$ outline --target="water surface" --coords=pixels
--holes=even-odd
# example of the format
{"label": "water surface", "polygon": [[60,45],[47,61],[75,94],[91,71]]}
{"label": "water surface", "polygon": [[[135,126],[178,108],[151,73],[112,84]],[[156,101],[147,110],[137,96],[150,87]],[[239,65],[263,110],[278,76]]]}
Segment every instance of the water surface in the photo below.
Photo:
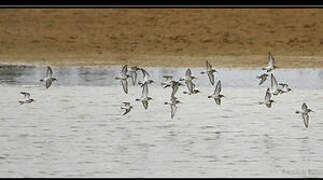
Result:
{"label": "water surface", "polygon": [[[47,67],[21,66],[3,66],[0,71],[0,108],[0,177],[323,177],[323,122],[321,118],[323,114],[323,69],[282,69],[273,71],[277,80],[288,83],[293,92],[272,97],[276,101],[270,109],[257,103],[264,99],[266,89],[271,81],[267,81],[259,87],[256,75],[260,75],[261,70],[225,69],[217,69],[216,80],[221,79],[223,87],[222,92],[226,97],[222,99],[222,105],[218,107],[213,100],[206,97],[215,90],[210,84],[206,75],[198,74],[204,68],[191,68],[194,75],[198,77],[196,84],[202,93],[189,96],[181,93],[187,88],[181,87],[176,95],[184,103],[179,105],[174,119],[170,119],[170,107],[162,103],[169,100],[171,89],[163,89],[160,85],[163,75],[173,75],[177,79],[184,75],[186,68],[146,68],[156,82],[149,87],[149,95],[154,99],[150,102],[148,110],[144,109],[141,103],[134,100],[141,96],[141,87],[133,86],[129,79],[129,94],[122,93],[121,83],[113,79],[120,71],[120,67],[53,67],[54,75],[58,80],[47,90],[39,80],[45,73]],[[302,118],[295,112],[305,101],[315,112],[310,115],[310,124],[308,130],[304,126]],[[18,100],[22,98],[20,91],[29,91],[36,102],[20,106]],[[135,107],[128,115],[121,116],[121,101],[129,101]],[[138,72],[138,80],[142,78]]]}

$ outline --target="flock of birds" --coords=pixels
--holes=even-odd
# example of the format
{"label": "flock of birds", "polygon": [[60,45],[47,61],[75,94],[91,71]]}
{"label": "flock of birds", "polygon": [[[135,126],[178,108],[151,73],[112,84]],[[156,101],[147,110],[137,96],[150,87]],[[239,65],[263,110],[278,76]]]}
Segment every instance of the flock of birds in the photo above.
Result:
{"label": "flock of birds", "polygon": [[[188,91],[183,91],[183,93],[188,95],[197,94],[200,92],[196,87],[195,83],[192,80],[197,78],[193,76],[189,67],[185,72],[185,76],[181,78],[177,81],[173,80],[173,76],[169,75],[164,75],[165,81],[160,84],[165,88],[171,87],[172,91],[169,102],[164,102],[165,105],[170,105],[171,111],[171,118],[174,118],[177,108],[177,104],[181,103],[176,96],[175,96],[180,86],[186,86],[181,82],[185,82]],[[137,66],[128,68],[126,64],[122,68],[120,76],[114,78],[117,80],[120,80],[124,91],[127,95],[128,91],[128,83],[126,79],[131,78],[134,86],[136,85],[137,77],[137,71],[141,71],[143,75],[143,80],[138,82],[138,84],[142,89],[142,93],[140,98],[134,99],[137,101],[141,101],[145,109],[148,109],[149,100],[153,99],[148,96],[149,85],[155,81],[150,79],[150,75],[145,69],[136,67]],[[212,98],[215,100],[216,104],[221,105],[221,98],[224,97],[222,94],[220,94],[222,88],[220,79],[216,85],[213,95],[208,96],[208,98]],[[206,71],[201,72],[201,74],[207,74],[212,85],[214,85],[214,72],[218,72],[212,68],[211,64],[207,60],[206,65],[207,66]],[[133,107],[129,102],[122,102],[123,106],[120,108],[126,110],[122,115],[129,113]]]}
{"label": "flock of birds", "polygon": [[[137,101],[141,101],[143,105],[144,109],[148,109],[149,102],[152,98],[148,96],[149,90],[149,84],[154,83],[154,80],[150,79],[150,75],[145,69],[137,67],[138,66],[130,67],[124,65],[121,70],[120,76],[114,78],[119,81],[120,79],[124,93],[128,94],[128,78],[131,78],[133,86],[135,86],[137,82],[137,71],[141,71],[143,75],[143,81],[138,81],[138,85],[142,88],[142,93],[140,98],[134,99]],[[193,76],[189,67],[184,74],[186,75],[178,80],[173,80],[173,76],[169,75],[164,75],[165,81],[161,83],[162,87],[165,88],[171,87],[172,91],[169,102],[164,102],[165,105],[169,105],[171,109],[171,118],[174,118],[177,108],[177,104],[182,103],[179,99],[175,96],[180,86],[185,86],[187,87],[187,91],[183,91],[183,94],[191,95],[196,94],[200,92],[197,88],[193,80],[197,78]],[[258,104],[265,104],[269,109],[275,101],[271,99],[273,95],[277,96],[277,95],[290,92],[291,90],[286,83],[278,83],[273,73],[270,73],[271,82],[271,86],[267,88],[265,95],[264,101]],[[268,54],[268,63],[266,67],[262,68],[265,72],[261,75],[257,76],[258,79],[260,79],[259,85],[263,84],[267,79],[269,75],[268,73],[279,67],[274,65],[274,58],[270,51]],[[221,99],[225,95],[220,94],[222,89],[221,80],[218,80],[215,87],[213,94],[209,95],[208,98],[212,98],[217,105],[221,105]],[[307,103],[303,103],[299,112],[297,109],[296,113],[302,115],[303,121],[306,128],[308,128],[309,122],[309,117],[308,112],[315,112],[310,109],[306,104]],[[52,83],[58,79],[53,77],[53,72],[50,66],[47,67],[46,76],[42,79],[39,80],[45,83],[46,88],[51,87]],[[214,72],[218,72],[211,65],[207,60],[206,62],[206,70],[200,73],[203,74],[207,74],[207,75],[212,86],[215,84]],[[26,92],[20,92],[24,97],[24,99],[18,101],[21,105],[31,103],[35,101],[34,99],[30,98],[30,93]],[[129,113],[133,107],[130,102],[122,102],[122,106],[121,109],[125,111],[121,115],[125,115]]]}

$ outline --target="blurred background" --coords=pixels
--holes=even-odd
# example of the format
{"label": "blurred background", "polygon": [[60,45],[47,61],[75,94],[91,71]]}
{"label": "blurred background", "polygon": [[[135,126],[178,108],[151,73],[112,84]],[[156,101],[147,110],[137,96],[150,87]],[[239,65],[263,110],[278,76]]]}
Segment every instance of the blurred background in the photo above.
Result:
{"label": "blurred background", "polygon": [[323,20],[323,9],[307,8],[300,9],[294,8],[235,8],[231,9],[225,8],[114,8],[91,9],[55,8],[50,9],[20,8],[2,8],[0,12],[0,62],[17,62],[38,63],[60,65],[100,65],[137,64],[145,66],[204,66],[206,58],[215,59],[214,66],[235,67],[254,67],[262,66],[267,60],[267,53],[271,50],[275,58],[280,60],[276,63],[282,67],[323,67],[323,62],[319,57],[323,55],[323,28],[321,28]]}

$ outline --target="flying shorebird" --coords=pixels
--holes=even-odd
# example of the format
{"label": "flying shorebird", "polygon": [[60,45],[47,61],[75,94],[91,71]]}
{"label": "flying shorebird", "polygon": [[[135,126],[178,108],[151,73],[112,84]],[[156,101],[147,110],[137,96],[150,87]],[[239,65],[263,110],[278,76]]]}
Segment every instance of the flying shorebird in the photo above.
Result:
{"label": "flying shorebird", "polygon": [[183,91],[183,94],[189,94],[187,95],[196,94],[200,92],[199,90],[195,88],[195,84],[191,81],[193,80],[185,80],[185,83],[188,89],[188,91]]}
{"label": "flying shorebird", "polygon": [[303,103],[301,107],[302,111],[296,111],[297,114],[300,113],[302,114],[302,116],[304,123],[305,127],[308,128],[309,122],[309,117],[308,113],[311,112],[315,112],[308,108],[309,107],[305,104],[307,103]]}
{"label": "flying shorebird", "polygon": [[185,81],[185,83],[188,89],[188,93],[187,91],[183,91],[184,94],[189,94],[187,95],[196,94],[200,92],[200,91],[196,89],[195,90],[195,85],[192,80],[197,78],[194,76],[192,76],[192,72],[191,72],[190,68],[188,68],[185,73],[185,76],[179,79],[179,81]]}
{"label": "flying shorebird", "polygon": [[191,72],[190,68],[188,68],[185,73],[185,76],[179,79],[179,81],[190,81],[194,79],[196,79],[196,77],[194,76],[192,76],[192,72]]}
{"label": "flying shorebird", "polygon": [[122,116],[128,113],[128,111],[129,113],[132,108],[133,110],[133,106],[130,105],[130,102],[122,102],[124,106],[121,107],[121,109],[125,109],[125,111],[122,115]]}
{"label": "flying shorebird", "polygon": [[40,79],[41,82],[45,81],[46,87],[47,88],[49,88],[51,85],[53,81],[57,80],[58,79],[51,77],[53,76],[53,72],[50,66],[47,67],[46,76],[42,79]]}
{"label": "flying shorebird", "polygon": [[208,96],[208,98],[214,98],[214,99],[216,103],[216,104],[221,105],[221,98],[225,96],[221,94],[220,93],[222,89],[221,81],[219,80],[216,85],[214,92],[212,95]]}
{"label": "flying shorebird", "polygon": [[268,87],[266,93],[265,97],[264,102],[259,102],[259,104],[264,104],[269,108],[271,108],[271,104],[276,101],[272,100],[271,99],[271,95],[270,90]]}
{"label": "flying shorebird", "polygon": [[271,89],[270,89],[272,94],[275,95],[277,95],[281,93],[282,91],[278,85],[277,81],[273,74],[271,72]]}
{"label": "flying shorebird", "polygon": [[143,75],[143,81],[139,81],[138,83],[142,88],[143,86],[146,82],[149,84],[153,83],[155,81],[148,79],[150,78],[150,74],[145,70],[142,68],[139,69],[142,71]]}
{"label": "flying shorebird", "polygon": [[266,67],[262,68],[262,70],[266,70],[268,72],[272,71],[273,69],[278,68],[278,67],[274,65],[275,61],[273,56],[272,55],[270,51],[269,50],[268,57],[268,63]]}
{"label": "flying shorebird", "polygon": [[135,86],[137,79],[137,71],[141,69],[136,66],[133,67],[130,67],[128,70],[129,73],[132,80],[133,85]]}
{"label": "flying shorebird", "polygon": [[281,88],[281,93],[280,91],[281,94],[286,93],[292,90],[292,89],[288,87],[288,84],[283,83],[279,83],[279,86],[281,86],[280,90]]}
{"label": "flying shorebird", "polygon": [[184,86],[184,84],[183,84],[178,81],[171,81],[171,85],[172,89],[171,97],[175,97],[175,95],[177,92],[179,88],[179,86]]}
{"label": "flying shorebird", "polygon": [[169,104],[171,109],[171,119],[172,117],[172,120],[175,115],[177,108],[176,104],[181,103],[176,97],[172,96],[170,100],[170,102],[164,102],[165,105]]}
{"label": "flying shorebird", "polygon": [[171,84],[171,83],[173,76],[169,75],[164,75],[163,78],[165,78],[165,81],[160,84],[164,87],[162,88],[165,88],[165,86],[169,87]]}
{"label": "flying shorebird", "polygon": [[211,84],[214,85],[214,74],[212,73],[217,72],[214,68],[213,69],[211,65],[207,60],[206,62],[206,71],[201,72],[201,74],[207,73],[208,76]]}
{"label": "flying shorebird", "polygon": [[263,84],[266,80],[268,76],[269,75],[265,73],[259,76],[257,76],[258,79],[262,79],[261,80],[258,85],[259,85]]}
{"label": "flying shorebird", "polygon": [[171,97],[175,97],[175,95],[177,92],[179,88],[179,86],[185,86],[183,84],[178,81],[175,81],[173,80],[171,81],[166,85],[162,88],[172,87],[172,90]]}
{"label": "flying shorebird", "polygon": [[128,93],[128,85],[127,78],[131,77],[127,74],[127,65],[124,65],[122,68],[121,72],[121,76],[119,77],[115,77],[116,80],[121,80],[122,85],[123,89],[126,94]]}
{"label": "flying shorebird", "polygon": [[142,103],[145,109],[149,108],[148,107],[148,104],[149,100],[153,99],[150,97],[148,97],[148,82],[146,82],[141,86],[143,87],[142,94],[140,99],[136,99],[136,101],[142,101]]}
{"label": "flying shorebird", "polygon": [[20,94],[24,95],[24,100],[17,101],[21,104],[20,105],[27,103],[30,103],[36,100],[30,98],[30,93],[24,92],[20,92]]}

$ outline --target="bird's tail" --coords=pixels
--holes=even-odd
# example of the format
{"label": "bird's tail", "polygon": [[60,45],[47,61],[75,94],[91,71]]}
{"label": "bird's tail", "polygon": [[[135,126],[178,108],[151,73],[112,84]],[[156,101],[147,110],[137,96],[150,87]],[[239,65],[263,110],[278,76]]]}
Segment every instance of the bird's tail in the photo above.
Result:
{"label": "bird's tail", "polygon": [[24,101],[17,101],[21,104],[20,105],[24,104]]}
{"label": "bird's tail", "polygon": [[299,114],[300,112],[301,111],[296,111],[296,114]]}

